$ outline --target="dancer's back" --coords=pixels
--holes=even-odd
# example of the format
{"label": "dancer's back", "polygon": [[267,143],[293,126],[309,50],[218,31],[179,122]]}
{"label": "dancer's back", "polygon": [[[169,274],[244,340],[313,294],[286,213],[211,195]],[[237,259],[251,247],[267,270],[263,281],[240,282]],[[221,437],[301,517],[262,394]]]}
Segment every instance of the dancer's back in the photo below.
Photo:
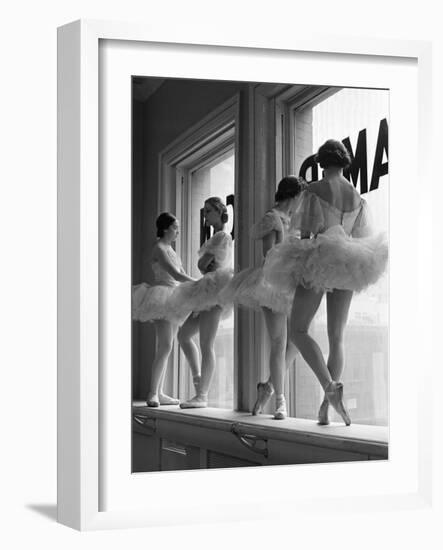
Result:
{"label": "dancer's back", "polygon": [[341,225],[347,235],[362,236],[361,231],[364,225],[364,233],[369,232],[369,222],[366,202],[349,182],[344,179],[329,181],[325,179],[311,183],[300,199],[297,210],[292,220],[291,229],[299,229],[300,231],[315,234],[322,233],[334,226]]}

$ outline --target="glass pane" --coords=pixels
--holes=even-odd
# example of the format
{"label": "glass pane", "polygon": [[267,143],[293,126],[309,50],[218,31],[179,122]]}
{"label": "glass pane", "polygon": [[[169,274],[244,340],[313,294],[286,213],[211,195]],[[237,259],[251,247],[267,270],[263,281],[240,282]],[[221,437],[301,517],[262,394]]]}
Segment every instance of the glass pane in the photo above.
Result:
{"label": "glass pane", "polygon": [[[388,232],[389,176],[386,174],[374,179],[371,185],[378,140],[380,145],[383,139],[382,133],[387,126],[389,107],[389,96],[386,90],[343,89],[316,106],[296,111],[295,132],[304,123],[304,148],[309,147],[310,154],[329,138],[348,140],[355,154],[359,143],[359,153],[366,153],[367,165],[367,178],[360,172],[353,183],[364,196],[370,206],[375,228]],[[381,425],[388,425],[388,280],[386,275],[378,283],[362,293],[354,295],[345,336],[345,368],[342,380],[345,386],[345,398],[353,423]],[[295,378],[296,416],[315,419],[323,396],[320,385],[302,358],[298,356]],[[326,315],[326,302],[324,298],[313,323],[311,332],[327,358],[328,350]],[[386,150],[379,147],[381,153],[376,162],[377,165],[387,163]],[[330,418],[335,421],[341,420],[333,413]],[[306,132],[306,120],[311,125]],[[366,152],[363,146],[366,139]]]}
{"label": "glass pane", "polygon": [[[188,210],[189,214],[188,223],[188,252],[191,259],[189,272],[194,276],[200,277],[201,275],[197,267],[198,250],[201,246],[202,232],[202,211],[205,199],[212,196],[218,196],[226,203],[233,198],[235,186],[234,161],[234,150],[199,168],[191,173],[188,200]],[[226,317],[221,319],[215,341],[216,366],[209,393],[209,406],[233,409],[233,377],[234,355],[234,318],[233,311]],[[180,398],[186,398],[194,394],[191,373],[182,352],[180,358],[180,370],[186,369],[184,378],[186,386],[180,390]],[[228,204],[228,222],[225,227],[226,232],[231,232],[233,227],[233,209],[232,204]],[[234,268],[234,250],[231,261]],[[198,336],[194,339],[199,346]]]}

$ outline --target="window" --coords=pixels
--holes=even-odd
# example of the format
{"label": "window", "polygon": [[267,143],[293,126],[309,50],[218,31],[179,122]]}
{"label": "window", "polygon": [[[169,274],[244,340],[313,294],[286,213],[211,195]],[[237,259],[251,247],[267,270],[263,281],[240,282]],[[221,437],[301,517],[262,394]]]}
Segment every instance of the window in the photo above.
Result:
{"label": "window", "polygon": [[[233,235],[234,219],[234,197],[236,192],[237,168],[237,146],[238,109],[239,95],[234,95],[194,125],[189,128],[160,153],[160,166],[159,210],[169,210],[177,212],[181,225],[180,237],[176,242],[176,248],[186,272],[194,276],[201,276],[197,267],[198,251],[202,243],[208,236],[202,224],[204,201],[211,196],[218,196],[227,204],[229,217],[225,230]],[[208,397],[209,406],[230,409],[234,408],[234,383],[236,364],[234,352],[234,315],[232,311],[229,316],[224,316],[220,321],[215,342],[216,366]],[[172,363],[166,373],[165,387],[171,388],[171,392],[181,400],[186,400],[195,395],[191,372],[180,346],[175,342],[174,349],[170,359]],[[235,249],[233,250],[232,260],[234,268]],[[194,339],[199,349],[198,335]]]}
{"label": "window", "polygon": [[[342,89],[325,98],[294,108],[291,123],[293,138],[292,162],[296,173],[303,175],[308,181],[321,178],[320,169],[313,160],[313,153],[329,138],[340,139],[351,151],[354,158],[353,166],[347,176],[369,203],[375,227],[379,230],[388,231],[389,186],[388,181],[388,145],[387,141],[389,101],[388,90]],[[353,298],[345,337],[345,368],[342,380],[345,385],[345,397],[354,423],[384,425],[388,424],[388,281],[386,275],[375,285]],[[298,356],[295,373],[290,375],[290,394],[292,398],[292,414],[298,417],[315,419],[323,396],[321,388],[313,374],[302,358]],[[328,351],[326,320],[326,302],[324,298],[322,304],[312,324],[312,333],[326,357]],[[331,416],[332,420],[339,420],[334,412]]]}
{"label": "window", "polygon": [[[235,154],[232,146],[227,151],[215,154],[196,167],[188,166],[183,176],[183,189],[182,196],[187,198],[184,208],[183,220],[186,220],[186,228],[187,252],[185,258],[188,267],[188,271],[192,276],[201,277],[195,260],[202,241],[204,232],[202,212],[205,199],[212,196],[219,196],[227,204],[229,219],[225,230],[231,233],[233,229],[233,201],[235,186]],[[214,407],[233,408],[233,378],[234,356],[234,314],[232,309],[228,316],[224,316],[220,322],[215,342],[216,366],[209,394],[209,405]],[[185,399],[194,394],[191,374],[184,355],[180,352],[178,366],[180,384],[179,391],[179,399]],[[234,250],[231,261],[234,268]],[[198,343],[198,334],[194,340]]]}
{"label": "window", "polygon": [[[201,243],[201,211],[205,198],[215,194],[226,200],[234,195],[244,197],[236,206],[239,221],[237,227],[243,226],[235,245],[242,269],[254,264],[257,246],[250,242],[247,230],[272,203],[272,189],[267,182],[276,181],[284,174],[299,173],[309,180],[322,176],[312,157],[318,147],[329,137],[341,138],[352,151],[354,162],[348,177],[370,204],[376,226],[382,230],[388,228],[388,92],[384,90],[342,89],[320,86],[261,85],[251,89],[257,109],[246,110],[253,132],[243,132],[243,142],[238,137],[239,99],[237,95],[186,132],[161,154],[160,210],[171,209],[177,212],[182,223],[181,237],[177,243],[178,251],[188,272],[198,276],[196,264],[197,251]],[[353,299],[346,335],[345,397],[354,423],[388,425],[388,290],[386,277],[376,285]],[[268,350],[265,326],[259,312],[238,311],[235,327],[233,315],[221,321],[216,342],[217,365],[209,397],[210,406],[248,410],[255,400],[257,381],[268,377]],[[322,397],[322,390],[311,370],[298,355],[294,369],[290,369],[286,386],[290,416],[315,420]],[[167,375],[174,395],[187,400],[194,392],[190,370],[177,345],[172,368]],[[325,303],[323,303],[311,328],[325,355],[328,351]],[[242,174],[241,196],[235,183],[239,170]],[[232,221],[233,208],[229,205],[230,225]],[[241,362],[243,368],[237,371],[236,362]],[[331,410],[331,420],[339,420]],[[236,356],[234,352],[235,337],[237,346]],[[239,155],[238,143],[242,144]]]}

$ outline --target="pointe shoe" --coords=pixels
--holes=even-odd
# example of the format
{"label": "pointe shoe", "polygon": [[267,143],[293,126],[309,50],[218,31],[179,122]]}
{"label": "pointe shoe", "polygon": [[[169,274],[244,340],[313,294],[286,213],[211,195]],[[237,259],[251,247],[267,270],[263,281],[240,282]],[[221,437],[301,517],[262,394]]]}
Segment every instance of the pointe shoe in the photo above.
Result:
{"label": "pointe shoe", "polygon": [[154,394],[148,395],[146,401],[148,407],[154,408],[160,406],[160,404],[159,400],[155,398]]}
{"label": "pointe shoe", "polygon": [[282,396],[276,399],[276,410],[274,414],[274,419],[281,420],[285,419],[287,416],[287,411],[286,402],[284,396]]}
{"label": "pointe shoe", "polygon": [[261,413],[263,408],[270,398],[274,392],[272,385],[268,382],[259,382],[257,385],[257,398],[252,411],[252,415],[256,415]]}
{"label": "pointe shoe", "polygon": [[325,393],[329,402],[336,411],[342,418],[345,424],[348,426],[352,423],[348,412],[343,402],[343,384],[339,382],[331,381],[326,388]]}
{"label": "pointe shoe", "polygon": [[191,399],[187,401],[183,402],[180,403],[180,408],[184,409],[197,408],[206,408],[208,405],[206,396],[201,396],[197,395]]}
{"label": "pointe shoe", "polygon": [[329,402],[326,396],[325,394],[325,396],[318,411],[318,424],[321,425],[326,425],[330,424],[328,416]]}
{"label": "pointe shoe", "polygon": [[177,399],[169,396],[165,394],[160,394],[159,397],[159,405],[179,405],[180,401]]}

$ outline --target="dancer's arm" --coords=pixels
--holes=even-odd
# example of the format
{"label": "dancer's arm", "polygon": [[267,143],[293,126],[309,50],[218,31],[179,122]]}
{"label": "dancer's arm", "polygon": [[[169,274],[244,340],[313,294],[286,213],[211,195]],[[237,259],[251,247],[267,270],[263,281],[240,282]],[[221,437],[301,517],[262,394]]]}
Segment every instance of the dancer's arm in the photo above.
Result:
{"label": "dancer's arm", "polygon": [[202,274],[212,271],[223,264],[227,258],[228,251],[232,244],[232,237],[223,231],[219,231],[213,235],[213,237],[203,245],[199,252],[200,257],[197,264],[199,269]]}
{"label": "dancer's arm", "polygon": [[312,184],[311,184],[308,190],[304,192],[300,198],[297,208],[292,217],[291,222],[290,231],[299,230],[302,239],[306,239],[311,237],[311,235],[317,235],[324,227],[324,218],[322,209],[318,197],[311,189],[313,189]]}
{"label": "dancer's arm", "polygon": [[263,236],[262,243],[262,247],[263,257],[266,257],[267,254],[270,249],[276,244],[277,240],[277,236],[276,231],[271,231],[271,232]]}
{"label": "dancer's arm", "polygon": [[214,267],[210,265],[215,263],[214,262],[215,258],[213,254],[209,253],[206,253],[202,255],[198,261],[198,268],[202,274],[204,274],[212,270],[212,267]]}
{"label": "dancer's arm", "polygon": [[162,268],[170,275],[175,279],[180,282],[195,281],[196,279],[179,270],[171,261],[171,260],[165,251],[161,248],[157,247],[153,253],[153,259],[158,261]]}
{"label": "dancer's arm", "polygon": [[271,248],[282,241],[283,237],[283,227],[281,221],[273,210],[269,210],[258,223],[253,226],[251,233],[252,238],[262,240],[262,252],[264,258]]}
{"label": "dancer's arm", "polygon": [[373,221],[366,201],[361,197],[361,206],[360,211],[354,223],[351,234],[355,238],[360,238],[367,237],[373,233]]}

